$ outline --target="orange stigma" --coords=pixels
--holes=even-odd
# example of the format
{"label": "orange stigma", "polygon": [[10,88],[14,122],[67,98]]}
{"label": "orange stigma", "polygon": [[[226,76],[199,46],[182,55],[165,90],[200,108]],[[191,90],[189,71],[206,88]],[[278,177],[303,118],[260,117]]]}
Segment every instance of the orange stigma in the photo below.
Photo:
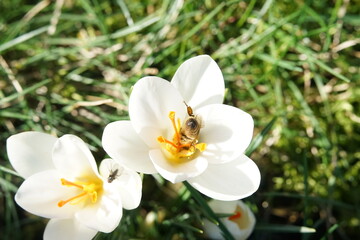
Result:
{"label": "orange stigma", "polygon": [[231,221],[233,221],[238,219],[241,218],[242,215],[240,211],[236,211],[238,212],[235,212],[235,214],[227,218]]}

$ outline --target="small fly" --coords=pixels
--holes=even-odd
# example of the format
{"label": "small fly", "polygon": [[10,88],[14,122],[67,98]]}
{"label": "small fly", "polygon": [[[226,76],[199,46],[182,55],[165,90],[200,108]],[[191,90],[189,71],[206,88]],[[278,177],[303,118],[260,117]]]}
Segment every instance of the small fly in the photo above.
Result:
{"label": "small fly", "polygon": [[112,182],[118,177],[122,174],[123,170],[121,167],[121,169],[117,168],[114,170],[110,170],[110,171],[109,175],[107,179],[108,183],[111,183]]}

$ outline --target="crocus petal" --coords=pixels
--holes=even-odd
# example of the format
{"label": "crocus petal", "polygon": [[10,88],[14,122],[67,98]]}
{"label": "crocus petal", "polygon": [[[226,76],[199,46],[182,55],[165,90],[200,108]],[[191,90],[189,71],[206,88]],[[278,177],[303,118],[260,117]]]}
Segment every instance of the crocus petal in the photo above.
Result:
{"label": "crocus petal", "polygon": [[66,200],[79,194],[77,189],[64,186],[61,183],[59,172],[55,170],[46,170],[32,175],[25,180],[19,188],[15,196],[15,200],[17,204],[30,213],[47,218],[65,218],[72,217],[75,211],[79,210],[82,206],[79,204],[73,205],[67,204],[62,207],[58,207],[58,202],[62,200]]}
{"label": "crocus petal", "polygon": [[[209,207],[216,213],[231,214],[232,214],[235,212],[237,204],[238,201],[226,201],[212,200],[208,202]],[[239,201],[241,201],[240,199]]]}
{"label": "crocus petal", "polygon": [[223,102],[224,95],[225,89],[223,76],[220,69],[215,61],[209,56],[205,55],[200,55],[192,58],[182,63],[176,72],[171,82],[179,91],[182,95],[187,104],[193,108],[196,109],[209,104],[219,104]]}
{"label": "crocus petal", "polygon": [[160,175],[161,175],[166,179],[174,183],[180,182],[199,175],[205,171],[208,165],[208,163],[206,159],[200,156],[192,160],[182,163],[172,163],[167,159],[165,157],[163,153],[158,149],[154,149],[149,152],[150,157],[155,167],[158,171]]}
{"label": "crocus petal", "polygon": [[128,167],[136,171],[148,174],[152,174],[157,172],[150,159],[148,154],[149,148],[134,130],[132,126],[130,121],[117,121],[109,124],[105,127],[104,132],[102,138],[102,144],[104,149],[110,157],[119,161]]}
{"label": "crocus petal", "polygon": [[171,122],[168,116],[170,111],[176,111],[176,117],[182,119],[186,116],[186,107],[183,101],[184,101],[178,90],[166,80],[156,77],[146,77],[139,80],[134,86],[129,102],[129,115],[134,129],[150,148],[155,148],[159,146],[157,139],[160,136],[168,135],[169,130],[173,129]]}
{"label": "crocus petal", "polygon": [[[204,221],[204,225],[205,233],[208,237],[209,239],[214,240],[222,240],[226,239],[223,237],[222,231],[219,228],[218,226],[206,219]],[[243,238],[244,232],[243,232],[238,228],[236,224],[230,221],[227,220],[223,221],[223,222],[225,226],[234,238],[234,239],[239,240],[244,240],[247,238]]]}
{"label": "crocus petal", "polygon": [[40,172],[44,170],[50,169],[54,167],[52,160],[52,149],[57,139],[57,138],[48,134],[43,133],[39,132],[24,132],[12,136],[7,139],[7,152],[10,162],[15,170],[23,177],[26,178],[30,176],[35,173]]}
{"label": "crocus petal", "polygon": [[[208,204],[211,209],[217,214],[227,214],[231,215],[235,214],[237,203],[239,201],[227,201],[211,200]],[[206,219],[204,221],[204,229],[207,236],[211,239],[215,239],[220,240],[224,239],[222,232],[219,228],[218,226]],[[237,226],[234,222],[230,221],[226,218],[220,218],[220,219],[232,235],[233,237],[239,230]],[[238,237],[234,239],[238,240]]]}
{"label": "crocus petal", "polygon": [[79,222],[87,227],[103,232],[108,233],[112,231],[119,225],[122,215],[122,204],[120,198],[118,194],[107,194],[105,191],[101,198],[101,201],[97,204],[93,206],[88,206],[75,213],[75,217]]}
{"label": "crocus petal", "polygon": [[245,155],[241,155],[240,157],[230,162],[222,164],[210,164],[204,173],[197,177],[187,180],[191,185],[199,191],[208,196],[214,199],[229,201],[244,198],[254,193],[258,189],[260,182],[260,173],[258,168],[252,160]]}
{"label": "crocus petal", "polygon": [[[142,182],[140,176],[134,171],[125,167],[125,166],[120,164],[119,162],[112,159],[106,159],[101,162],[99,169],[101,175],[104,179],[106,191],[114,192],[120,195],[121,201],[124,208],[130,210],[135,208],[139,206],[141,198],[142,192]],[[110,174],[114,175],[114,180],[108,181]]]}
{"label": "crocus petal", "polygon": [[[255,226],[256,221],[255,217],[253,213],[250,209],[244,202],[238,200],[237,205],[242,211],[242,217],[241,221],[237,224],[236,225],[234,232],[233,230],[233,235],[238,239],[243,240],[247,239],[251,234]],[[228,221],[232,224],[234,222]]]}
{"label": "crocus petal", "polygon": [[204,157],[208,158],[209,163],[222,163],[230,161],[237,157],[245,151],[251,141],[253,133],[253,120],[251,116],[245,112],[237,108],[231,106],[220,104],[214,104],[203,107],[196,112],[203,120],[204,127],[200,131],[200,142],[203,142],[207,144],[206,150],[202,153]]}
{"label": "crocus petal", "polygon": [[119,160],[116,160],[108,158],[101,161],[99,168],[99,172],[105,182],[105,180],[108,181],[110,176],[110,175],[114,176],[114,180],[121,176],[122,172],[123,172],[125,167],[121,163]]}
{"label": "crocus petal", "polygon": [[136,172],[129,170],[128,170],[124,172],[124,178],[128,178],[127,179],[123,179],[120,177],[115,183],[119,186],[121,199],[124,208],[128,210],[130,210],[134,209],[138,207],[140,203],[142,194],[142,182],[140,177]]}
{"label": "crocus petal", "polygon": [[[240,215],[238,219],[233,221],[226,218],[222,218],[221,220],[225,225],[234,238],[238,240],[244,240],[248,238],[251,234],[254,228],[256,221],[255,217],[253,213],[245,203],[240,200],[236,201],[225,201],[211,200],[209,203],[210,208],[217,214],[236,214],[240,209]],[[210,239],[224,239],[221,234],[220,228],[213,223],[205,219],[204,224],[204,229],[206,233]]]}
{"label": "crocus petal", "polygon": [[93,229],[87,227],[81,224],[71,217],[70,219],[51,219],[48,223],[45,229],[44,234],[44,240],[65,240],[63,239],[70,240],[88,240],[94,238],[97,233],[97,231]]}
{"label": "crocus petal", "polygon": [[74,135],[64,135],[56,141],[53,151],[53,159],[55,167],[66,177],[81,177],[82,173],[88,176],[90,174],[98,175],[97,166],[95,160],[88,147],[80,138]]}
{"label": "crocus petal", "polygon": [[205,218],[203,222],[204,224],[204,231],[208,238],[212,240],[222,240],[225,238],[222,235],[222,233],[218,226],[206,219]]}

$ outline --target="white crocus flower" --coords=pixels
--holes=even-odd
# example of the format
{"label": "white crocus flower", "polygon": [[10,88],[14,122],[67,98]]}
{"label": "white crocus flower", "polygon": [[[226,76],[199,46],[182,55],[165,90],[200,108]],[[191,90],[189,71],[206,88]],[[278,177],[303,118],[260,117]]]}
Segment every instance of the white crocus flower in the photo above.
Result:
{"label": "white crocus flower", "polygon": [[19,188],[15,196],[15,201],[24,209],[33,214],[50,219],[44,233],[44,239],[92,239],[98,231],[107,233],[113,231],[118,225],[122,216],[122,208],[133,209],[139,205],[141,197],[142,182],[140,176],[134,171],[123,166],[117,161],[110,159],[106,159],[102,161],[98,172],[95,160],[86,144],[79,138],[73,135],[64,135],[60,139],[44,133],[36,132],[24,132],[10,137],[7,141],[7,151],[9,159],[13,167],[25,180]]}
{"label": "white crocus flower", "polygon": [[[228,214],[231,216],[224,218],[220,218],[223,223],[227,228],[232,235],[236,240],[244,240],[248,238],[251,234],[254,228],[256,221],[255,217],[253,213],[245,203],[240,200],[236,201],[223,201],[213,200],[209,202],[210,208],[217,214]],[[211,222],[205,219],[204,224],[204,230],[206,235],[211,239],[217,240],[224,239],[221,231],[218,226]]]}
{"label": "white crocus flower", "polygon": [[210,56],[204,55],[192,58],[183,63],[176,72],[171,82],[158,77],[144,77],[135,84],[129,100],[129,109],[130,121],[119,121],[111,123],[105,127],[102,140],[104,149],[112,158],[121,160],[128,167],[140,172],[151,174],[158,173],[168,180],[174,183],[184,181],[188,181],[191,185],[204,194],[212,198],[222,200],[233,200],[243,198],[250,195],[256,191],[260,182],[260,172],[255,163],[243,154],[251,140],[253,132],[253,119],[249,114],[237,108],[222,104],[225,90],[223,76],[216,62]]}

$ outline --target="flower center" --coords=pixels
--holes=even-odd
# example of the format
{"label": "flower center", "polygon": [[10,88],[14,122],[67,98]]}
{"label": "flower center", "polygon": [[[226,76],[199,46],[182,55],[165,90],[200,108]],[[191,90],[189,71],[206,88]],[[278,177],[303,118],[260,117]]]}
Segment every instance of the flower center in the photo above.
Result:
{"label": "flower center", "polygon": [[67,180],[63,178],[61,178],[61,184],[68,187],[75,187],[81,189],[81,193],[77,195],[66,200],[61,200],[58,202],[58,206],[61,207],[68,203],[72,204],[76,204],[87,199],[90,199],[91,203],[96,203],[99,195],[102,191],[102,182],[98,180],[91,181],[89,182],[72,182]]}
{"label": "flower center", "polygon": [[228,219],[236,224],[237,224],[240,229],[245,229],[249,227],[250,222],[249,218],[247,214],[243,214],[243,209],[238,206],[237,205],[235,212],[233,216],[228,217]]}
{"label": "flower center", "polygon": [[197,116],[193,116],[191,108],[187,106],[189,116],[184,122],[182,126],[180,119],[175,120],[175,112],[171,111],[168,116],[172,124],[175,133],[172,140],[169,140],[162,136],[158,136],[157,140],[161,145],[162,148],[168,159],[182,162],[184,161],[193,159],[196,155],[194,154],[198,151],[203,152],[206,148],[206,143],[198,143],[199,134],[201,126],[201,119]]}

